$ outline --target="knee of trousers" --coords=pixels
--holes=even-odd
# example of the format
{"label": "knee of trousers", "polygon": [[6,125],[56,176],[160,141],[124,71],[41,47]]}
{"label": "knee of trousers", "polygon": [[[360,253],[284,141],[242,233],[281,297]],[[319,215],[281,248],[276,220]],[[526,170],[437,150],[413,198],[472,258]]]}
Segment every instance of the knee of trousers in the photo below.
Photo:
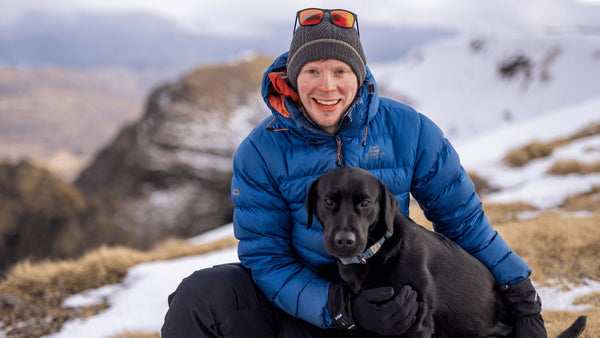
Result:
{"label": "knee of trousers", "polygon": [[251,278],[250,272],[241,266],[241,264],[224,264],[201,270],[196,271],[182,281],[175,292],[169,296],[169,303],[171,303],[175,297],[179,303],[196,303],[200,302],[205,304],[212,308],[218,304],[221,310],[228,311],[235,310],[249,301],[256,305],[256,302],[262,302],[264,297]]}

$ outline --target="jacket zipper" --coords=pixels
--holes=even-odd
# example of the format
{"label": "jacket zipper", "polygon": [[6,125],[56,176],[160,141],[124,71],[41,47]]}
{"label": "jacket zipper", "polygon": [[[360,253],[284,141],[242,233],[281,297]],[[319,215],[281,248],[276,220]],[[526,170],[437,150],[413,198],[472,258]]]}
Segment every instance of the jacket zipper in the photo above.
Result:
{"label": "jacket zipper", "polygon": [[343,164],[342,145],[342,144],[341,140],[339,136],[335,136],[336,141],[337,145],[337,164],[340,168]]}

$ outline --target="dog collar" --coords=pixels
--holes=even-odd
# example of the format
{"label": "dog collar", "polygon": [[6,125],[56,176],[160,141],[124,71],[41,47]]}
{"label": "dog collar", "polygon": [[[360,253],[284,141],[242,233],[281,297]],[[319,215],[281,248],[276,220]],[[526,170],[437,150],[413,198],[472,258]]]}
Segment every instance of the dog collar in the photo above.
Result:
{"label": "dog collar", "polygon": [[380,240],[375,243],[365,251],[365,252],[358,256],[350,257],[339,257],[339,259],[344,265],[361,263],[362,264],[366,264],[368,259],[375,255],[387,238],[392,237],[392,232],[386,230],[386,234],[380,238]]}

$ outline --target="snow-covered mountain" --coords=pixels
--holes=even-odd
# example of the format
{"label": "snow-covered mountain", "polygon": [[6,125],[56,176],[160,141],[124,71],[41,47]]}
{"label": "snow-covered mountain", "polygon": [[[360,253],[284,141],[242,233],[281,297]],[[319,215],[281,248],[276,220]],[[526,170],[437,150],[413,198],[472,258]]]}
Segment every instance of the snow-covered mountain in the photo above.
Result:
{"label": "snow-covered mountain", "polygon": [[516,124],[524,120],[546,112],[578,103],[600,95],[600,36],[543,35],[525,36],[482,36],[463,35],[438,42],[413,50],[407,57],[395,62],[371,66],[383,94],[402,98],[436,122],[451,140],[463,140],[502,125]]}

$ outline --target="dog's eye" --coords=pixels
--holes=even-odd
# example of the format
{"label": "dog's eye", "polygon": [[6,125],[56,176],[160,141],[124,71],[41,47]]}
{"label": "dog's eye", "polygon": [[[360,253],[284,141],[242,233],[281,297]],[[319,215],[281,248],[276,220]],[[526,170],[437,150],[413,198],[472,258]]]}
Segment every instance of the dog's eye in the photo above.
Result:
{"label": "dog's eye", "polygon": [[325,198],[324,201],[325,204],[329,206],[332,206],[334,204],[332,200],[328,198]]}
{"label": "dog's eye", "polygon": [[361,207],[366,207],[370,205],[370,200],[365,200],[367,199],[363,200],[362,200],[360,204]]}

